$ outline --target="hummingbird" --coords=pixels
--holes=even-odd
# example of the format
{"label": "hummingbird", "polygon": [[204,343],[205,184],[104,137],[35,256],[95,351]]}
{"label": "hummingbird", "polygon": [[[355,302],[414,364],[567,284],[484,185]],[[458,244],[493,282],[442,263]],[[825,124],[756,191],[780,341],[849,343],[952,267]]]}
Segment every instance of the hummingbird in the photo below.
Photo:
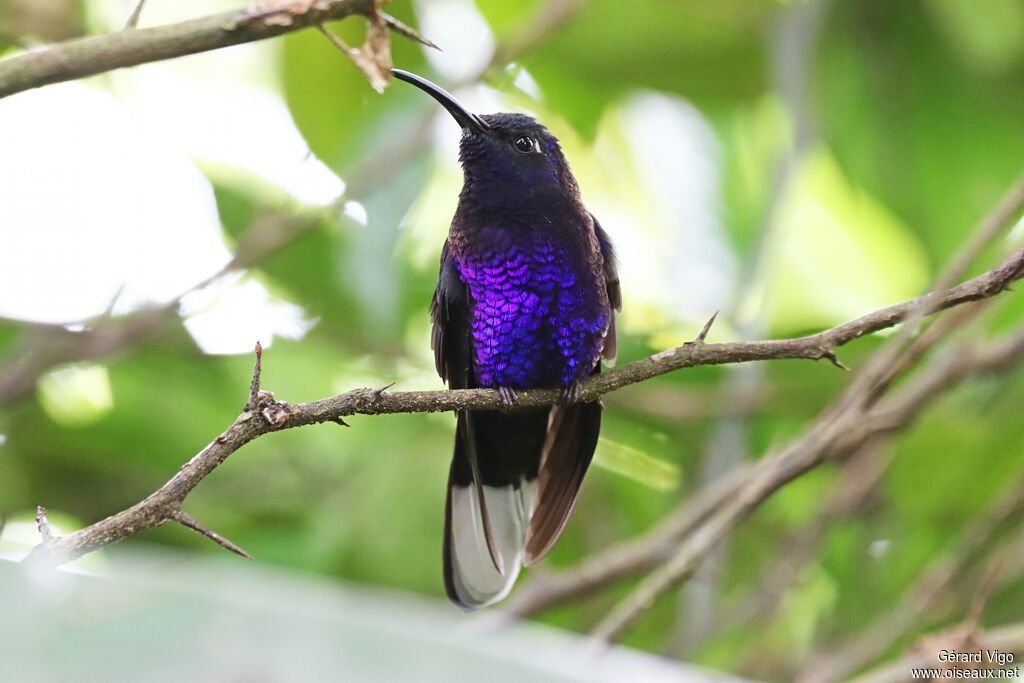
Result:
{"label": "hummingbird", "polygon": [[[579,381],[600,372],[602,359],[610,366],[616,357],[615,311],[621,310],[620,286],[611,239],[581,201],[580,190],[555,136],[529,115],[518,113],[473,114],[442,88],[415,74],[394,68],[393,75],[427,93],[443,106],[461,127],[460,154],[464,182],[449,233],[441,251],[439,279],[431,304],[432,342],[437,372],[450,388],[497,388],[506,406],[506,411],[458,410],[455,443],[448,481],[443,548],[443,575],[448,598],[466,611],[496,603],[509,593],[521,568],[541,560],[557,541],[567,523],[599,438],[602,403],[577,401]],[[563,399],[551,406],[516,408],[518,389],[561,387]]]}

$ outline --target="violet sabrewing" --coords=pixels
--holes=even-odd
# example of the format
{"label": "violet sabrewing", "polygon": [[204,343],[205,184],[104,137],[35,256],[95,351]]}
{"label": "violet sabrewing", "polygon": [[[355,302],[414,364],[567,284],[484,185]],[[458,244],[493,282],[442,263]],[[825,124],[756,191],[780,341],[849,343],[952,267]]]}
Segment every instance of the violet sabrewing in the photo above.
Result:
{"label": "violet sabrewing", "polygon": [[[431,305],[432,341],[437,371],[451,388],[492,387],[500,391],[509,411],[458,411],[454,452],[449,476],[443,549],[444,580],[449,598],[464,609],[476,609],[506,597],[522,566],[536,562],[549,551],[565,527],[597,444],[602,410],[600,402],[576,403],[575,388],[581,379],[599,372],[602,357],[610,365],[616,353],[614,312],[622,307],[611,240],[581,201],[579,188],[555,137],[532,117],[513,113],[474,115],[444,90],[417,75],[395,69],[392,74],[434,97],[463,128],[459,151],[465,180],[441,258],[439,280]],[[538,387],[562,387],[565,400],[550,407],[515,408],[516,390]]]}

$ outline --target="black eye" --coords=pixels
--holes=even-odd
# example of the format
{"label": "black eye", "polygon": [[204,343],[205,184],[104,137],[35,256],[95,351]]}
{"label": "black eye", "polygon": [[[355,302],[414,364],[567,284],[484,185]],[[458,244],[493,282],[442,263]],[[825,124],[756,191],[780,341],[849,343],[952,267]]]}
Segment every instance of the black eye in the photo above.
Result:
{"label": "black eye", "polygon": [[526,154],[536,151],[537,147],[537,143],[532,137],[526,136],[521,136],[516,139],[514,144],[516,149],[520,152]]}

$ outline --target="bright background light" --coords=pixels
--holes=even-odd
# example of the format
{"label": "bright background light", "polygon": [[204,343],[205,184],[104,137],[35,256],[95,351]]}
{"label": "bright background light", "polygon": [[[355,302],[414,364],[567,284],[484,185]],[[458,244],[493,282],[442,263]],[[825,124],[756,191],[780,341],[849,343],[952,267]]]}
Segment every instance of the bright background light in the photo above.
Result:
{"label": "bright background light", "polygon": [[[219,271],[229,260],[210,183],[203,172],[250,173],[282,189],[285,194],[307,205],[327,205],[339,197],[345,184],[311,153],[295,126],[277,87],[274,64],[277,46],[269,41],[240,50],[222,50],[18,94],[0,101],[0,234],[0,271],[9,285],[0,289],[0,316],[52,323],[73,323],[94,317],[109,309],[121,313],[172,300]],[[309,327],[300,308],[274,299],[257,280],[232,278],[207,289],[202,307],[186,306],[187,329],[207,353],[236,353],[250,351],[255,338],[270,346],[274,335],[301,337]],[[145,23],[151,25],[234,7],[237,3],[186,2],[145,7]],[[118,29],[130,9],[127,2],[90,3],[90,19],[98,31]]]}

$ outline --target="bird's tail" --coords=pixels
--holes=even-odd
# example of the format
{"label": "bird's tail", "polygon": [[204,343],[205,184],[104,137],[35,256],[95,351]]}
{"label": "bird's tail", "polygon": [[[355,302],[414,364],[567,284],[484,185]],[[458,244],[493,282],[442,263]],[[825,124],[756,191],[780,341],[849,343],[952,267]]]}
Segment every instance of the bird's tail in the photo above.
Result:
{"label": "bird's tail", "polygon": [[449,478],[444,539],[444,573],[446,589],[451,600],[465,609],[475,609],[497,602],[508,594],[522,566],[541,560],[556,541],[567,522],[595,448],[600,425],[601,408],[598,402],[548,408],[529,408],[506,413],[490,411],[464,411],[459,413],[454,454]]}

